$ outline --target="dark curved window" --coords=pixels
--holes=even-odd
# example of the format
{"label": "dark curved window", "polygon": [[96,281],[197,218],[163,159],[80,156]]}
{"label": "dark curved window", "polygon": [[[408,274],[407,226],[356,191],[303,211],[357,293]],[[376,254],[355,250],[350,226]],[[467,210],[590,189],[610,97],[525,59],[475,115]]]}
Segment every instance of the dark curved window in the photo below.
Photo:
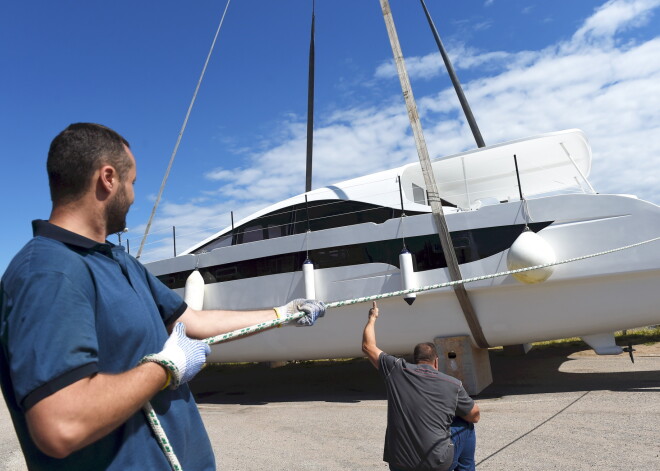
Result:
{"label": "dark curved window", "polygon": [[[357,244],[328,247],[302,252],[280,254],[202,268],[200,270],[206,284],[299,271],[308,255],[317,269],[330,268],[371,263],[383,263],[398,267],[402,243],[402,239],[390,239]],[[524,229],[524,224],[507,225],[458,231],[451,232],[452,243],[459,264],[464,264],[483,259],[508,249]],[[405,238],[407,248],[413,255],[414,270],[418,272],[447,267],[438,234],[434,234]],[[191,270],[157,276],[161,281],[172,289],[184,287]],[[537,232],[550,225],[552,221],[528,224],[531,229]]]}
{"label": "dark curved window", "polygon": [[[195,250],[196,254],[210,251],[216,248],[303,233],[308,230],[315,231],[370,222],[380,224],[392,218],[397,218],[401,216],[401,210],[362,202],[341,200],[319,200],[307,204],[301,203],[277,210],[250,221],[234,229],[231,233],[223,235]],[[421,212],[410,211],[405,214],[411,215],[424,214]]]}

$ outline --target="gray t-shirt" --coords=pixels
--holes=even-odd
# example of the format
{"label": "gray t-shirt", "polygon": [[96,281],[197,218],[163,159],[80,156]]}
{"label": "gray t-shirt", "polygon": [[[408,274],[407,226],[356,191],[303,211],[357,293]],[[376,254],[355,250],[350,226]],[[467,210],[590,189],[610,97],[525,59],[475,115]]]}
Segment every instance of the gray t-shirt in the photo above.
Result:
{"label": "gray t-shirt", "polygon": [[431,471],[444,471],[451,465],[453,454],[453,447],[450,437],[450,425],[455,415],[462,416],[466,415],[472,410],[474,403],[465,390],[459,380],[436,370],[429,364],[412,364],[383,352],[379,357],[379,370],[386,383],[388,399],[388,419],[383,460],[397,467],[408,470]]}

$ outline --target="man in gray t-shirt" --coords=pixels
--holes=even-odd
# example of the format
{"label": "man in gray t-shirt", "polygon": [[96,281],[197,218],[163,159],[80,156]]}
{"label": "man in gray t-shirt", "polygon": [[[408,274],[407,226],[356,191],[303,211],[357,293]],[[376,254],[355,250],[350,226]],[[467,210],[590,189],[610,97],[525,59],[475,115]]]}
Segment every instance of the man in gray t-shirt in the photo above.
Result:
{"label": "man in gray t-shirt", "polygon": [[362,349],[374,366],[378,369],[386,384],[388,399],[388,420],[385,440],[384,459],[393,471],[421,471],[474,470],[475,435],[473,426],[480,418],[479,408],[468,395],[459,380],[438,371],[438,357],[433,343],[417,344],[414,353],[414,364],[387,354],[377,347],[375,333],[375,322],[378,316],[378,309],[375,302],[369,312],[369,319],[364,329]]}

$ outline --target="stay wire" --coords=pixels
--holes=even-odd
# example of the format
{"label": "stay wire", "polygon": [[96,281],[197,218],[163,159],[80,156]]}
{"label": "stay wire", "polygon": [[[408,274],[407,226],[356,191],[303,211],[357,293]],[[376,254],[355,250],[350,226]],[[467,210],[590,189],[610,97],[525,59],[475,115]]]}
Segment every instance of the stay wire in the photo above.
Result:
{"label": "stay wire", "polygon": [[140,258],[143,248],[160,201],[179,146],[198,93],[209,62],[223,23],[231,0],[227,0],[227,2],[215,35],[193,95],[172,153],[162,182],[157,197],[142,238],[139,249],[135,258]]}

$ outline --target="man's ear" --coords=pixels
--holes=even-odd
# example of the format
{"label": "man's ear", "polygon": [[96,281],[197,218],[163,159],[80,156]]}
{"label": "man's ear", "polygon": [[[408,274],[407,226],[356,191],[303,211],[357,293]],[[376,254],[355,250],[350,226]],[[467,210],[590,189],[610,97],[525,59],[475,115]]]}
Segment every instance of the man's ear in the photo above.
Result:
{"label": "man's ear", "polygon": [[96,172],[94,181],[96,197],[99,201],[105,200],[112,195],[114,191],[118,188],[119,183],[118,174],[115,168],[109,165],[104,165]]}
{"label": "man's ear", "polygon": [[118,177],[117,172],[114,167],[109,165],[105,165],[100,168],[99,175],[99,182],[106,191],[111,192],[115,188],[118,183]]}

